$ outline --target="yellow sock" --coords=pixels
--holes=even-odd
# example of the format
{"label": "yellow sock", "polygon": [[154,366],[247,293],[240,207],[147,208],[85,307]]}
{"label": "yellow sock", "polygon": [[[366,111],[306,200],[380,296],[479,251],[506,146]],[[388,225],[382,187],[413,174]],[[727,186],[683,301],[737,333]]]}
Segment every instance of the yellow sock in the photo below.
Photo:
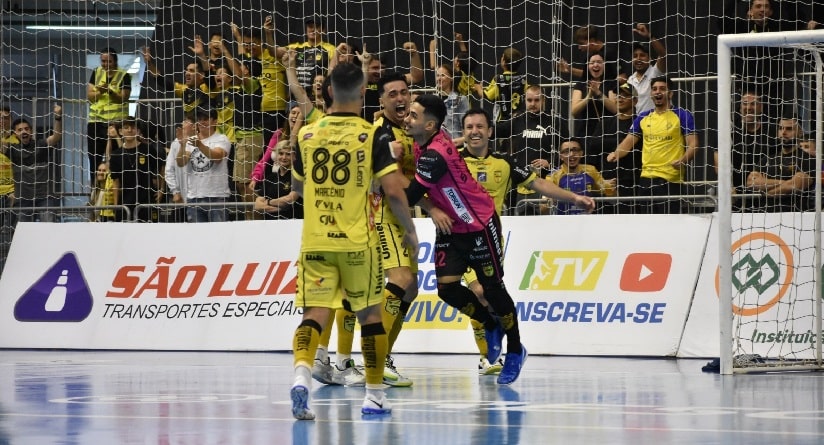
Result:
{"label": "yellow sock", "polygon": [[486,356],[488,352],[488,347],[487,343],[485,339],[485,329],[483,324],[475,320],[470,319],[471,326],[473,331],[476,345],[477,346],[481,356]]}
{"label": "yellow sock", "polygon": [[315,353],[318,345],[320,334],[317,327],[317,323],[310,321],[308,324],[305,320],[297,328],[294,333],[293,340],[294,362],[294,367],[305,366],[309,369],[312,369]]}
{"label": "yellow sock", "polygon": [[[400,307],[404,293],[403,289],[393,283],[386,283],[384,294],[385,296],[384,301],[381,307],[382,313],[382,321],[385,333],[391,333],[396,322],[400,315]],[[397,332],[394,337],[397,338]]]}
{"label": "yellow sock", "polygon": [[387,336],[384,331],[382,324],[375,323],[370,325],[362,326],[361,335],[361,344],[364,360],[364,372],[367,385],[381,385],[383,381],[384,366],[387,350]]}
{"label": "yellow sock", "polygon": [[389,331],[387,335],[388,339],[388,354],[393,349],[394,344],[398,337],[403,325],[405,316],[399,313],[399,315],[395,317],[394,322]]}
{"label": "yellow sock", "polygon": [[337,325],[337,349],[336,353],[340,356],[341,355],[351,356],[356,322],[357,319],[355,314],[344,309],[341,309],[336,312],[335,316]]}
{"label": "yellow sock", "polygon": [[335,316],[331,316],[327,322],[326,326],[324,326],[323,331],[320,335],[319,342],[318,340],[318,345],[325,347],[328,350],[329,343],[330,341],[333,324],[335,320]]}

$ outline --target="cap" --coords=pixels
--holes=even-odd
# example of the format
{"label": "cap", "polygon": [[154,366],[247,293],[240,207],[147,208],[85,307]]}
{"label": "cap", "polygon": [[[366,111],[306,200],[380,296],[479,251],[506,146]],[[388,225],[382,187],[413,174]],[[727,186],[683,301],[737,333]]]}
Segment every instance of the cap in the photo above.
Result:
{"label": "cap", "polygon": [[633,86],[628,83],[624,82],[626,83],[621,84],[618,89],[618,94],[628,95],[632,97],[633,98],[637,98],[638,95],[636,90]]}

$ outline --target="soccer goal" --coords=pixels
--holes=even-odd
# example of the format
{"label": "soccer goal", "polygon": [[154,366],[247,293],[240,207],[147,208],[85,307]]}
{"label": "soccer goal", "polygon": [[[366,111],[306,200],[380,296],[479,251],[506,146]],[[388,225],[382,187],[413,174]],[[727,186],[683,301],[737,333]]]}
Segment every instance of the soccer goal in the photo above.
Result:
{"label": "soccer goal", "polygon": [[[720,361],[722,374],[783,371],[824,370],[822,354],[821,219],[822,110],[822,50],[824,46],[824,30],[720,35],[718,39],[718,158],[719,183],[717,228],[718,232],[719,266],[715,279],[719,297],[720,329]],[[797,171],[805,157],[813,185],[803,190],[788,192],[784,198],[769,196],[770,192],[747,181],[747,171],[766,171],[772,166],[772,177],[778,177],[782,166]],[[748,85],[754,77],[760,89],[755,95],[764,105],[759,121],[772,126],[763,128],[767,153],[749,153],[758,150],[757,136],[744,137],[746,107],[742,105],[742,92],[754,90]],[[809,155],[793,154],[779,134],[788,125],[796,125],[796,146],[802,141],[812,147]],[[736,185],[735,174],[741,175]]]}

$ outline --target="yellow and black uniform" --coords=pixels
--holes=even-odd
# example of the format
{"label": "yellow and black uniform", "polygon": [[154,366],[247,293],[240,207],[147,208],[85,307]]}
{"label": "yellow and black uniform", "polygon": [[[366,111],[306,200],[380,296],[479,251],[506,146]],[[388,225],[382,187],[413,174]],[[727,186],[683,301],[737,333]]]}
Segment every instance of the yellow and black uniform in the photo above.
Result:
{"label": "yellow and black uniform", "polygon": [[493,119],[495,122],[512,118],[513,114],[522,110],[522,98],[525,94],[528,85],[526,81],[526,76],[516,72],[506,71],[501,74],[495,76],[488,86],[484,89],[483,94],[486,99],[494,102]]}
{"label": "yellow and black uniform", "polygon": [[[5,150],[0,150],[0,208],[4,207],[9,196],[13,194],[14,190],[14,176],[12,168],[12,160],[6,155]],[[14,133],[10,133],[7,135],[3,135],[0,143],[2,146],[6,146],[19,143],[19,141]]]}
{"label": "yellow and black uniform", "polygon": [[185,114],[192,114],[199,105],[208,103],[209,99],[209,88],[205,83],[201,83],[197,88],[192,88],[182,83],[174,82],[174,93],[176,97],[181,98],[183,105],[183,110]]}
{"label": "yellow and black uniform", "polygon": [[268,142],[275,131],[281,127],[286,118],[287,111],[286,109],[289,95],[284,65],[268,51],[263,51],[260,57],[261,73],[259,79],[262,96],[262,101],[260,105],[264,133],[263,135],[264,141]]}
{"label": "yellow and black uniform", "polygon": [[300,259],[299,257],[296,303],[303,307],[324,307],[336,309],[341,307],[339,288],[345,289],[352,311],[358,311],[382,302],[384,278],[380,252],[369,195],[373,180],[393,172],[398,168],[392,156],[388,135],[356,115],[347,113],[333,113],[300,130],[293,168],[293,177],[304,183],[303,192],[304,201],[313,204],[305,207]]}
{"label": "yellow and black uniform", "polygon": [[[387,201],[383,197],[383,191],[376,186],[372,198],[375,214],[375,220],[380,237],[384,268],[389,269],[403,266],[410,267],[415,273],[417,270],[417,258],[410,258],[409,254],[402,242],[405,231],[392,211]],[[405,130],[388,119],[382,117],[375,121],[374,125],[390,134],[393,141],[399,141],[403,147],[403,154],[399,161],[399,167],[404,175],[411,180],[415,175],[414,139],[407,135]]]}
{"label": "yellow and black uniform", "polygon": [[90,103],[87,128],[87,149],[91,172],[103,161],[108,139],[108,127],[111,122],[121,121],[129,115],[128,95],[124,97],[122,103],[114,101],[109,91],[120,93],[124,91],[131,92],[131,75],[121,68],[117,68],[113,73],[109,73],[101,67],[97,67],[92,73],[88,83],[95,87],[107,87],[94,101]]}
{"label": "yellow and black uniform", "polygon": [[297,64],[296,68],[298,80],[302,87],[308,91],[311,87],[315,76],[320,75],[326,75],[331,56],[335,53],[336,49],[334,45],[328,42],[322,41],[315,46],[308,42],[294,43],[288,44],[286,48],[293,49],[297,52],[296,57]]}
{"label": "yellow and black uniform", "polygon": [[483,158],[474,157],[467,149],[462,149],[461,153],[471,173],[478,183],[490,194],[493,199],[496,211],[499,215],[503,212],[503,207],[506,196],[512,188],[530,184],[537,177],[536,173],[516,165],[511,157],[505,154],[490,152]]}

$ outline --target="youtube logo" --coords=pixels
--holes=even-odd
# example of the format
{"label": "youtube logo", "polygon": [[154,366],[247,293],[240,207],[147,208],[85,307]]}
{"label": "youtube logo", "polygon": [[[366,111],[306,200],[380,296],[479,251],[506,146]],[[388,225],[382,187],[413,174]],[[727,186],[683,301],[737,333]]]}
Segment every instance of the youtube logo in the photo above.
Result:
{"label": "youtube logo", "polygon": [[620,279],[620,289],[624,291],[633,292],[654,292],[662,290],[665,287],[671,267],[672,259],[671,255],[666,253],[631,253],[625,260]]}

